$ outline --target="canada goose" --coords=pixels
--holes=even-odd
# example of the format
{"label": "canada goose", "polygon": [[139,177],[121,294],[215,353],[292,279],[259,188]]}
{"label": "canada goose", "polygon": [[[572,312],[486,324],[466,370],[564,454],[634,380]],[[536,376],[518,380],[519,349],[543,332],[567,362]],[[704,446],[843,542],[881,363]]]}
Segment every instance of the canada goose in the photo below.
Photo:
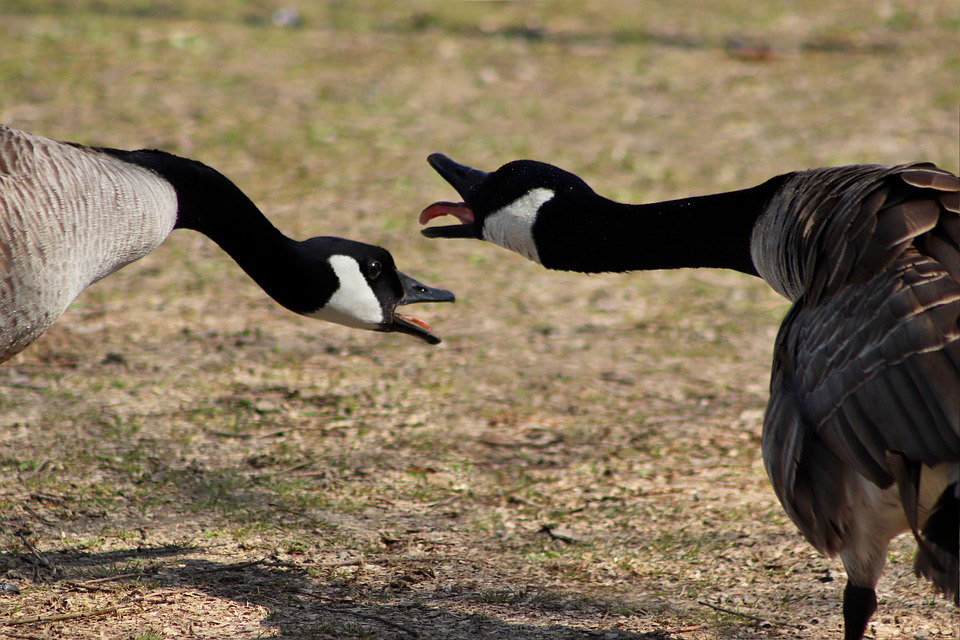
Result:
{"label": "canada goose", "polygon": [[960,351],[960,179],[929,163],[891,167],[866,165],[815,169],[782,175],[745,190],[643,205],[622,205],[599,196],[581,178],[549,165],[523,159],[486,174],[434,153],[428,161],[459,193],[464,203],[437,202],[421,212],[420,224],[445,215],[455,215],[462,224],[423,229],[427,237],[473,237],[499,244],[551,269],[592,272],[691,267],[725,267],[760,277],[793,303],[781,326],[775,346],[770,395],[763,426],[762,452],[766,470],[782,506],[810,543],[824,554],[839,555],[848,574],[843,609],[846,640],[860,639],[876,606],[875,587],[884,566],[888,542],[901,532],[912,531],[918,548],[914,570],[958,604],[958,549],[960,542]]}
{"label": "canada goose", "polygon": [[396,270],[391,253],[378,247],[336,237],[316,237],[301,242],[290,239],[273,226],[243,192],[219,172],[201,163],[156,150],[125,151],[60,142],[0,125],[0,362],[10,359],[43,333],[85,287],[155,249],[174,228],[194,229],[208,236],[223,249],[279,304],[299,314],[367,330],[408,333],[436,345],[440,340],[423,321],[395,312],[398,305],[455,300],[449,291],[427,287]]}

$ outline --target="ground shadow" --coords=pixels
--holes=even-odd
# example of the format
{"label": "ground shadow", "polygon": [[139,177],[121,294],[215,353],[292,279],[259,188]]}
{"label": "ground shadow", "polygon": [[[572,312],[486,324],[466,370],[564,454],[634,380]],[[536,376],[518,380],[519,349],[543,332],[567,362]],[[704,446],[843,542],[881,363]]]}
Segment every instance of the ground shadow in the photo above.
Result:
{"label": "ground shadow", "polygon": [[[463,585],[406,592],[399,600],[387,593],[362,594],[352,585],[311,577],[307,569],[290,563],[268,561],[221,563],[190,557],[204,549],[185,546],[157,546],[98,553],[67,549],[51,553],[0,553],[0,564],[24,574],[32,570],[36,584],[58,583],[67,589],[84,584],[74,576],[97,574],[96,583],[118,586],[143,581],[163,587],[190,586],[216,597],[264,607],[270,612],[262,624],[281,630],[276,638],[307,637],[315,640],[348,637],[374,637],[387,640],[475,638],[529,640],[582,640],[603,638],[607,640],[669,640],[676,637],[661,629],[642,633],[618,630],[611,625],[592,630],[561,624],[536,625],[510,622],[492,615],[460,612],[445,605],[452,602],[477,602],[478,593]],[[512,617],[523,616],[539,619],[559,606],[555,601],[534,599],[521,602],[502,602],[499,607]],[[136,559],[149,561],[177,557],[177,563],[155,563],[137,574],[113,567],[116,563]],[[578,601],[573,610],[594,610],[617,606],[615,602],[584,599]]]}

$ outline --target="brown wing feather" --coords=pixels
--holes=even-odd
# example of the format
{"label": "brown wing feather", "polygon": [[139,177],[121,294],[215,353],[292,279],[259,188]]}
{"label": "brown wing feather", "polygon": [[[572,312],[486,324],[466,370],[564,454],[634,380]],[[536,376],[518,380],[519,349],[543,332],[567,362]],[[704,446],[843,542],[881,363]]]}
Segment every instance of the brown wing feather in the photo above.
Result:
{"label": "brown wing feather", "polygon": [[942,192],[960,191],[958,178],[931,166],[913,166],[898,173],[885,172],[874,184],[871,193],[858,183],[859,200],[852,209],[850,199],[838,198],[832,211],[819,210],[818,215],[832,215],[809,244],[814,256],[805,264],[805,292],[795,301],[782,326],[775,348],[770,400],[764,426],[764,459],[777,496],[808,539],[822,552],[836,552],[851,516],[843,478],[853,470],[884,488],[895,481],[886,453],[899,452],[910,462],[930,465],[960,460],[960,254],[956,239],[957,214],[943,205]]}

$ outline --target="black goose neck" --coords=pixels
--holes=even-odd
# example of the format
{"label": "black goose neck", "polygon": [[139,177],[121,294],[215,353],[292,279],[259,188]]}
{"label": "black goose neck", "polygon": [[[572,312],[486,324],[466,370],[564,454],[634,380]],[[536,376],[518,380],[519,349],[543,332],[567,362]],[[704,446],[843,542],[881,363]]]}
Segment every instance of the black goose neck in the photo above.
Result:
{"label": "black goose neck", "polygon": [[200,162],[157,150],[123,151],[104,149],[125,161],[145,167],[155,172],[172,185],[177,195],[178,205],[176,228],[192,229],[205,234],[222,246],[221,240],[227,242],[236,237],[252,238],[275,241],[284,235],[273,226],[251,200],[231,181],[218,171]]}
{"label": "black goose neck", "polygon": [[548,202],[543,208],[554,207],[550,215],[539,216],[534,231],[542,264],[548,268],[588,272],[619,272],[642,270],[707,267],[732,269],[751,275],[758,275],[751,258],[750,239],[756,221],[785,177],[780,176],[755,187],[736,191],[646,204],[623,204],[593,194],[576,208],[564,208],[561,202]]}
{"label": "black goose neck", "polygon": [[221,173],[203,163],[155,150],[125,151],[105,150],[128,162],[138,164],[154,171],[171,184],[177,194],[178,206],[176,228],[191,229],[204,234],[216,243],[252,278],[281,305],[296,311],[314,305],[315,301],[303,301],[297,283],[290,281],[304,270],[304,252],[297,241],[292,240],[276,228],[238,187]]}

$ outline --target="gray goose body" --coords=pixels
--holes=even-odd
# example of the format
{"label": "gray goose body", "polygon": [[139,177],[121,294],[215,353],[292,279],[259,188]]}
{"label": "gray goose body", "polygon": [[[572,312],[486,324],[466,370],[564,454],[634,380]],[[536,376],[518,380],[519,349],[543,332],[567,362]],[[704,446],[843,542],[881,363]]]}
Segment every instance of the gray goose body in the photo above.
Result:
{"label": "gray goose body", "polygon": [[0,126],[0,315],[0,363],[21,351],[48,329],[84,288],[155,249],[173,229],[177,219],[177,196],[171,184],[144,167],[124,162],[111,156]]}
{"label": "gray goose body", "polygon": [[279,232],[241,191],[223,175],[202,163],[155,150],[126,151],[65,143],[0,125],[0,363],[22,351],[48,329],[84,288],[155,249],[175,227],[200,231],[217,243],[277,302],[296,313],[363,329],[405,332],[435,344],[439,340],[424,322],[395,312],[396,305],[453,299],[451,292],[427,287],[396,270],[392,257],[385,249],[341,238],[321,237],[296,242]]}
{"label": "gray goose body", "polygon": [[[421,223],[449,213],[462,220],[459,226],[426,228],[429,237],[478,237],[514,250],[550,268],[589,272],[678,267],[727,267],[759,276],[793,303],[777,336],[762,442],[764,464],[778,499],[806,538],[821,552],[841,557],[849,577],[844,596],[845,638],[860,639],[876,606],[875,587],[885,564],[887,544],[896,535],[911,530],[917,541],[916,572],[957,603],[960,525],[960,179],[928,163],[892,167],[861,165],[794,172],[742,191],[643,205],[623,205],[601,198],[576,176],[542,163],[518,160],[489,175],[435,154],[430,164],[461,193],[465,203],[436,203],[421,213]],[[536,193],[541,204],[531,211],[530,195]]]}

